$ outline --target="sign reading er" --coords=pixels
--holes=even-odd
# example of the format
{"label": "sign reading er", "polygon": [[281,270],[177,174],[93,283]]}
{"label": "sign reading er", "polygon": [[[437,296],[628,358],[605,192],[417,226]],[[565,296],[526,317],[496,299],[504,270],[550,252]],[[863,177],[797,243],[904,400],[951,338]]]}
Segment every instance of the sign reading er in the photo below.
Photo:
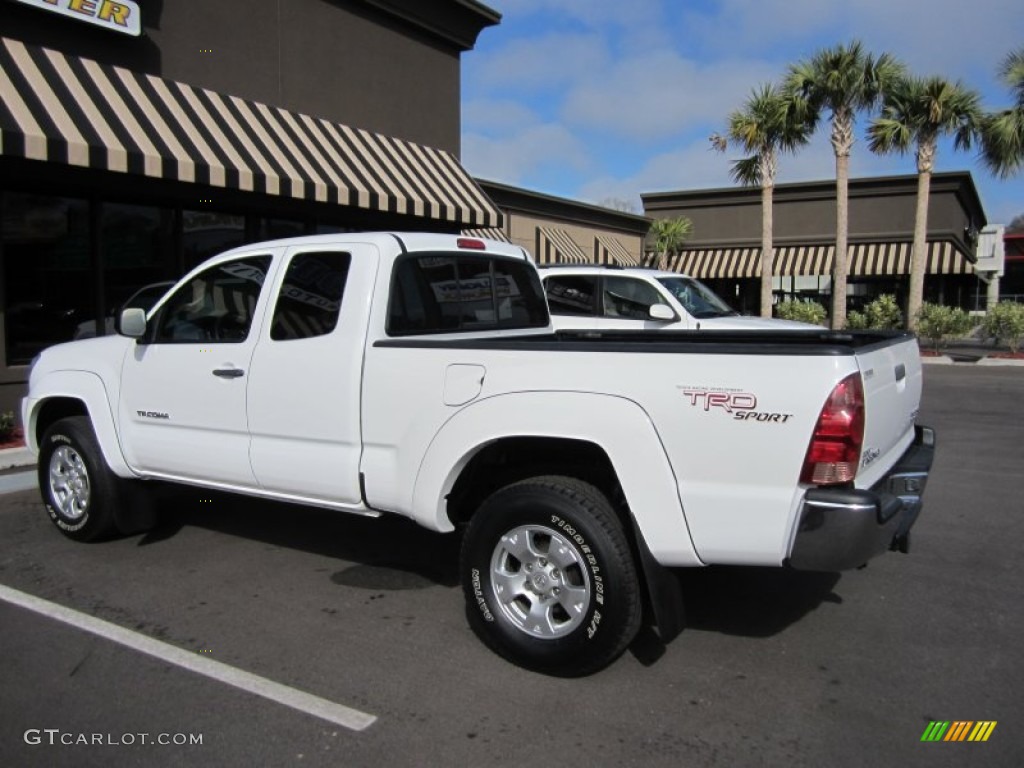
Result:
{"label": "sign reading er", "polygon": [[141,34],[141,16],[138,4],[130,0],[18,0],[19,2],[103,27],[115,31],[136,36]]}

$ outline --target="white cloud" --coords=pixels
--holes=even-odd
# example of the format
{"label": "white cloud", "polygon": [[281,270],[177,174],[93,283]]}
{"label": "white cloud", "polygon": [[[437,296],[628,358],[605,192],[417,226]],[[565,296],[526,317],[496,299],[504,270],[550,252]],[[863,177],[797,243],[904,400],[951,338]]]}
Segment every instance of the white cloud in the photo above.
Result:
{"label": "white cloud", "polygon": [[[787,66],[821,49],[857,38],[872,52],[891,51],[918,74],[940,74],[980,89],[987,107],[1008,104],[1011,94],[994,76],[999,60],[1020,45],[1019,0],[848,0],[842,3],[819,0],[705,0],[699,3],[677,3],[666,0],[502,0],[497,4],[507,23],[491,31],[481,47],[463,60],[466,88],[464,161],[475,174],[551,193],[595,202],[610,197],[636,199],[640,192],[730,186],[728,157],[708,151],[707,134],[723,128],[729,113],[740,107],[755,86],[783,77]],[[993,220],[997,211],[1007,219],[1024,207],[1019,183],[995,183],[971,156],[942,147],[938,170],[971,169]],[[828,125],[823,123],[811,147],[780,161],[780,183],[834,178],[834,160],[828,142]],[[914,174],[913,156],[878,157],[868,152],[862,135],[867,119],[860,117],[851,165],[852,176]]]}
{"label": "white cloud", "polygon": [[533,175],[552,168],[564,167],[578,171],[588,171],[592,166],[584,145],[562,125],[546,124],[520,126],[520,130],[501,137],[490,137],[475,132],[462,136],[462,164],[475,176],[486,179],[521,186]]}
{"label": "white cloud", "polygon": [[619,0],[502,0],[499,10],[508,18],[539,14],[559,16],[572,19],[586,26],[596,27],[611,24],[624,27],[636,27],[656,23],[662,18],[664,4],[662,0],[630,0],[626,2]]}
{"label": "white cloud", "polygon": [[493,136],[517,132],[525,125],[541,123],[541,119],[536,111],[522,103],[511,99],[479,99],[464,104],[462,110],[463,127],[470,133],[483,132]]}
{"label": "white cloud", "polygon": [[994,80],[994,68],[1003,55],[1020,45],[1020,0],[929,0],[852,0],[842,3],[819,0],[723,0],[712,5],[713,13],[682,11],[684,34],[690,43],[700,46],[702,41],[711,41],[701,49],[712,56],[730,49],[773,58],[783,65],[805,58],[822,48],[859,38],[872,52],[890,52],[921,74],[939,73],[952,78],[976,79],[975,87],[988,88]]}
{"label": "white cloud", "polygon": [[589,78],[606,67],[609,55],[603,38],[595,34],[555,33],[537,37],[513,39],[490,53],[476,54],[472,60],[470,72],[476,89],[498,91],[508,88],[517,91],[551,89]]}
{"label": "white cloud", "polygon": [[740,105],[753,86],[771,78],[772,72],[763,62],[735,60],[706,65],[686,59],[671,51],[661,50],[622,61],[601,78],[581,83],[567,92],[560,116],[566,123],[587,126],[592,130],[602,129],[614,134],[635,139],[648,139],[676,135],[695,126],[724,124],[727,114]]}

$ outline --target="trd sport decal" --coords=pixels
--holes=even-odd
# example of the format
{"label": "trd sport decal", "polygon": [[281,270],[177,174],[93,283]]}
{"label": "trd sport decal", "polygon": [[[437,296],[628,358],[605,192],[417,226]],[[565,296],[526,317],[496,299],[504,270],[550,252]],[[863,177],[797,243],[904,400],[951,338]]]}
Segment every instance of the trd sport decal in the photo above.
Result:
{"label": "trd sport decal", "polygon": [[785,424],[792,418],[794,414],[758,410],[758,397],[752,393],[729,388],[713,388],[697,386],[679,386],[680,391],[689,405],[705,412],[724,413],[739,421]]}

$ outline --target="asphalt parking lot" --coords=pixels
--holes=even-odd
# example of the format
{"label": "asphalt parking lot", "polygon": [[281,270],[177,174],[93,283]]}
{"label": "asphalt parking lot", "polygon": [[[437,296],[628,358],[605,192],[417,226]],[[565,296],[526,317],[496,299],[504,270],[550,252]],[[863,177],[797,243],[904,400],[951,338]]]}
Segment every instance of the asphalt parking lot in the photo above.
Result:
{"label": "asphalt parking lot", "polygon": [[[688,629],[665,648],[645,635],[613,666],[587,679],[552,679],[513,667],[490,653],[468,630],[454,564],[459,543],[396,520],[369,520],[194,491],[165,493],[166,522],[149,534],[96,545],[75,544],[56,533],[31,489],[0,497],[0,766],[178,765],[495,766],[551,763],[610,766],[1019,766],[1024,752],[1024,570],[1019,566],[1024,527],[1018,477],[1024,458],[1024,369],[928,365],[920,421],[938,430],[939,452],[909,556],[889,553],[863,569],[839,574],[717,568],[680,574],[688,604]],[[926,726],[933,721],[997,721],[986,743],[921,742]]]}

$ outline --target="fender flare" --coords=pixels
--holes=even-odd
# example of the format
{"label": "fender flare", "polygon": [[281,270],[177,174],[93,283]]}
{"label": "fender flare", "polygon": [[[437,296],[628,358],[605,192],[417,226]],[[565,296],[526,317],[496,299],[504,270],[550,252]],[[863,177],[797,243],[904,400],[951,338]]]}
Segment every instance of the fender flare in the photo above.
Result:
{"label": "fender flare", "polygon": [[411,508],[413,518],[426,527],[443,532],[455,529],[447,514],[447,498],[463,469],[481,449],[504,438],[541,437],[578,440],[599,446],[609,457],[632,513],[636,528],[657,562],[670,566],[702,566],[692,542],[681,501],[676,477],[656,429],[648,414],[636,402],[619,396],[573,391],[539,391],[504,394],[480,399],[460,409],[438,430],[425,452],[414,483]]}
{"label": "fender flare", "polygon": [[108,391],[102,379],[95,373],[75,370],[49,371],[33,384],[31,399],[26,399],[23,417],[29,446],[38,454],[37,422],[40,411],[46,403],[57,398],[76,400],[83,404],[87,412],[106,464],[115,475],[124,478],[137,477],[125,461],[119,442]]}

